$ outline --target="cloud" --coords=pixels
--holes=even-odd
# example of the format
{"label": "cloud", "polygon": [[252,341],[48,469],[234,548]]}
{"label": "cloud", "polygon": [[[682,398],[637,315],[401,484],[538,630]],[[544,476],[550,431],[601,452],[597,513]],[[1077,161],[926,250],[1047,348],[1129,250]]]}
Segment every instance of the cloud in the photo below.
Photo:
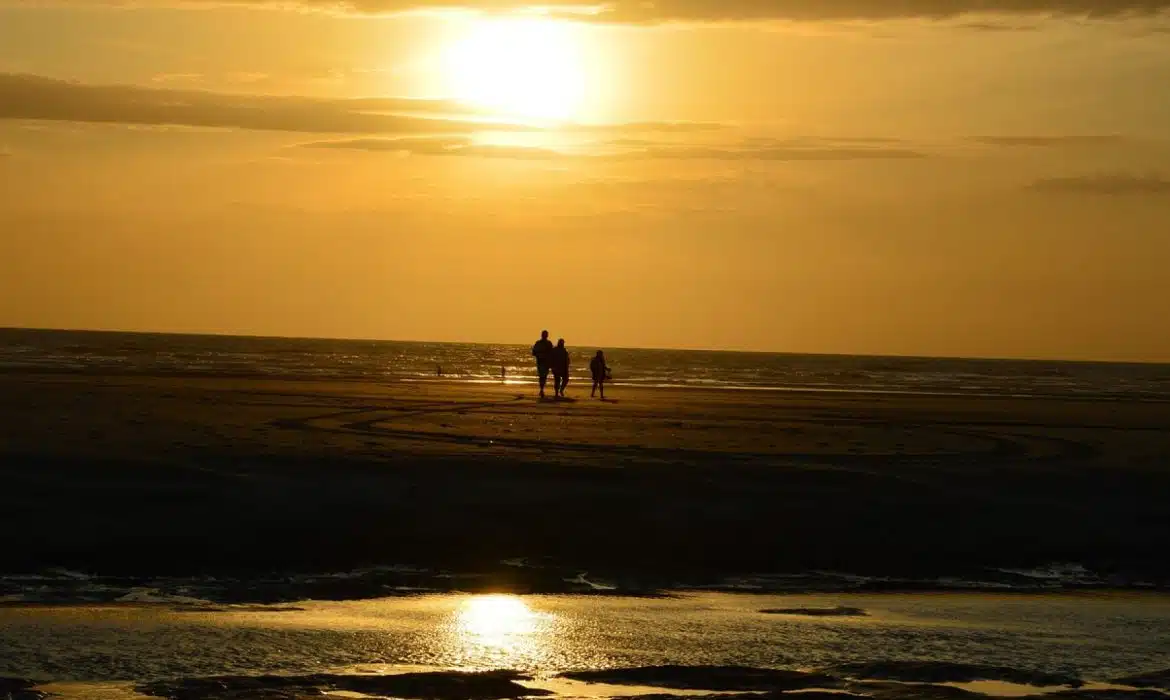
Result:
{"label": "cloud", "polygon": [[744,139],[743,144],[754,147],[795,148],[814,148],[827,146],[834,148],[848,147],[850,148],[863,147],[867,149],[895,146],[907,143],[904,139],[874,136],[835,136],[819,137],[799,136],[778,138],[771,136],[751,136]]}
{"label": "cloud", "polygon": [[[694,0],[530,0],[317,0],[300,0],[299,6],[328,10],[348,9],[352,11],[376,13],[461,9],[484,11],[504,11],[536,6],[556,14],[570,14],[579,18],[605,22],[648,23],[671,21],[713,22],[763,20],[875,20],[905,18],[948,19],[971,15],[1007,14],[1050,15],[1108,18],[1134,14],[1152,14],[1170,9],[1170,0]],[[234,0],[239,4],[266,4],[276,7],[289,7],[287,0]],[[58,0],[67,4],[120,4],[118,0]],[[229,0],[177,0],[190,5],[225,4]],[[176,0],[155,0],[170,3]]]}
{"label": "cloud", "polygon": [[1103,195],[1109,196],[1152,195],[1170,196],[1170,180],[1159,175],[1139,176],[1120,174],[1044,178],[1032,183],[1028,188],[1034,191],[1045,193]]}
{"label": "cloud", "polygon": [[[317,133],[385,135],[463,134],[479,131],[543,131],[545,127],[488,120],[486,115],[456,101],[399,97],[335,99],[255,94],[231,94],[206,91],[124,85],[91,85],[24,74],[0,73],[0,119],[105,123],[142,126],[178,126]],[[726,128],[723,124],[667,121],[602,124],[567,124],[554,127],[564,133],[601,133],[620,134],[705,132]],[[155,78],[158,83],[184,78],[163,75]]]}
{"label": "cloud", "polygon": [[268,73],[252,71],[232,71],[225,78],[230,82],[240,84],[253,84],[267,81],[272,78]]}
{"label": "cloud", "polygon": [[647,139],[635,138],[616,138],[604,142],[604,145],[622,148],[642,148],[656,146],[659,142]]}
{"label": "cloud", "polygon": [[677,146],[659,146],[630,151],[612,157],[634,159],[670,159],[738,161],[743,160],[780,161],[832,161],[894,159],[915,159],[927,157],[923,152],[900,148],[867,148],[826,144],[821,146],[770,146],[748,145],[740,147]]}
{"label": "cloud", "polygon": [[[458,117],[472,116],[467,108],[449,101],[399,98],[380,98],[349,100],[261,95],[237,95],[201,91],[117,85],[88,85],[30,75],[0,73],[0,119],[113,123],[133,125],[173,125],[301,132],[373,134],[382,133],[454,133],[483,128],[482,124]],[[492,130],[531,130],[526,126],[492,124]]]}
{"label": "cloud", "polygon": [[300,144],[301,147],[308,148],[378,151],[429,154],[445,154],[448,150],[461,147],[471,143],[470,139],[454,137],[403,137],[401,138],[368,138],[328,141],[319,141]]}
{"label": "cloud", "polygon": [[1005,136],[975,137],[974,141],[988,145],[1008,147],[1048,147],[1105,145],[1125,142],[1125,138],[1119,135],[1063,135],[1061,136]]}
{"label": "cloud", "polygon": [[468,138],[441,138],[398,138],[386,139],[368,138],[304,143],[301,147],[391,152],[403,154],[489,157],[532,160],[547,159],[630,160],[791,161],[833,161],[925,158],[927,154],[907,149],[826,145],[812,146],[781,146],[745,141],[737,146],[647,145],[653,142],[624,140],[600,142],[592,147],[617,147],[617,150],[584,152],[578,151],[571,152],[518,145],[498,145],[478,143]]}
{"label": "cloud", "polygon": [[568,185],[576,190],[599,194],[642,195],[654,200],[669,199],[687,199],[700,195],[713,195],[721,197],[772,196],[781,193],[792,193],[800,191],[799,187],[767,177],[746,176],[742,171],[720,175],[651,177],[609,177],[585,179]]}
{"label": "cloud", "polygon": [[180,82],[199,82],[204,80],[205,76],[201,73],[165,73],[156,75],[151,78],[151,82],[159,84],[164,84]]}
{"label": "cloud", "polygon": [[515,146],[492,144],[472,144],[461,148],[459,155],[522,160],[542,160],[565,157],[565,154],[551,149],[533,147]]}
{"label": "cloud", "polygon": [[904,143],[903,139],[887,137],[862,137],[854,136],[852,137],[834,137],[828,140],[836,142],[843,143],[875,144],[889,144]]}
{"label": "cloud", "polygon": [[301,147],[323,149],[354,150],[436,156],[467,156],[496,158],[534,160],[567,157],[562,153],[549,149],[533,147],[477,143],[466,137],[406,137],[385,139],[369,138],[330,141],[322,141],[300,144]]}
{"label": "cloud", "polygon": [[965,22],[957,25],[957,28],[975,31],[990,32],[1022,32],[1039,31],[1040,27],[1036,25],[1027,25],[1011,24],[999,22]]}
{"label": "cloud", "polygon": [[649,133],[668,133],[681,134],[722,130],[728,128],[728,124],[710,122],[672,121],[660,121],[656,122],[629,122],[613,124],[568,124],[557,130],[578,133],[590,133],[597,132],[630,134]]}

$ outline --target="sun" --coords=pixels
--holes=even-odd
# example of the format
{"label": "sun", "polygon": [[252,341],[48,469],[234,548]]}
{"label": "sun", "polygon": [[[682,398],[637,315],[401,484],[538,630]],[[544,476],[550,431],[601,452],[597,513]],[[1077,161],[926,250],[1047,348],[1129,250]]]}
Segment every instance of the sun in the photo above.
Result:
{"label": "sun", "polygon": [[585,100],[586,75],[580,31],[573,23],[537,18],[478,18],[443,51],[443,70],[449,94],[455,98],[500,116],[555,121],[566,120],[578,116]]}

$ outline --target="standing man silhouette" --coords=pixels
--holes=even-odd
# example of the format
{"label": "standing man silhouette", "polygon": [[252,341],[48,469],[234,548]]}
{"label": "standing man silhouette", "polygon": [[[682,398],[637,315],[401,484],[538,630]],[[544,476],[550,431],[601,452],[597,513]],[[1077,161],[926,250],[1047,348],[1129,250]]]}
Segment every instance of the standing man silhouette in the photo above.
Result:
{"label": "standing man silhouette", "polygon": [[540,398],[545,398],[545,388],[547,383],[554,346],[548,338],[550,333],[545,329],[541,335],[541,339],[535,343],[532,349],[532,354],[536,360],[540,391]]}
{"label": "standing man silhouette", "polygon": [[564,339],[559,339],[557,344],[551,353],[551,360],[552,372],[554,376],[555,395],[559,398],[565,398],[565,392],[569,379],[569,375],[570,357],[566,347]]}
{"label": "standing man silhouette", "polygon": [[605,381],[609,379],[610,373],[610,369],[606,363],[603,350],[598,350],[595,356],[590,363],[590,367],[593,383],[593,389],[591,392],[591,397],[596,395],[596,393],[600,388],[601,398],[604,402],[604,387]]}

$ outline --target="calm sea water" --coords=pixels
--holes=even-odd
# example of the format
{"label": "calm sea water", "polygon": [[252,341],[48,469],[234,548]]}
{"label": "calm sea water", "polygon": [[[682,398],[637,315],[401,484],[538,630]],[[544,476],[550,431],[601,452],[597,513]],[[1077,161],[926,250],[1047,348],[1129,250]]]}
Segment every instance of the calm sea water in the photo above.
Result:
{"label": "calm sea water", "polygon": [[[535,381],[529,344],[506,345],[215,336],[0,329],[0,371],[56,371],[356,380],[380,382],[435,380],[441,367],[443,380],[479,382]],[[699,387],[752,390],[795,390],[1048,396],[1170,401],[1170,365],[969,359],[817,355],[609,348],[605,350],[617,384],[665,387]],[[570,347],[577,373],[584,372],[596,348]]]}

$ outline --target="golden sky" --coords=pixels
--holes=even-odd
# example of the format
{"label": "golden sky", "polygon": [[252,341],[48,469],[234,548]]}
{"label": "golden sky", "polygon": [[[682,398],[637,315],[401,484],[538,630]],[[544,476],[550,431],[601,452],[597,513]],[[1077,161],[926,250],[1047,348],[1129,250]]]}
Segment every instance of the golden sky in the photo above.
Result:
{"label": "golden sky", "polygon": [[576,345],[714,348],[816,352],[1170,361],[1170,0],[616,0],[553,0],[536,9],[504,0],[362,0],[358,3],[183,0],[0,0],[0,325],[522,343],[546,326]]}

